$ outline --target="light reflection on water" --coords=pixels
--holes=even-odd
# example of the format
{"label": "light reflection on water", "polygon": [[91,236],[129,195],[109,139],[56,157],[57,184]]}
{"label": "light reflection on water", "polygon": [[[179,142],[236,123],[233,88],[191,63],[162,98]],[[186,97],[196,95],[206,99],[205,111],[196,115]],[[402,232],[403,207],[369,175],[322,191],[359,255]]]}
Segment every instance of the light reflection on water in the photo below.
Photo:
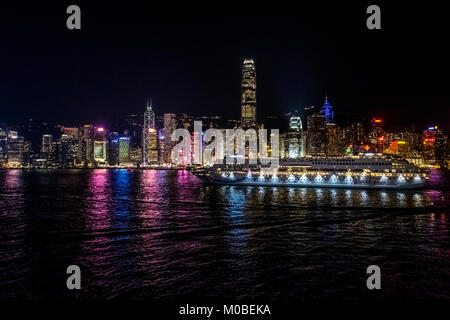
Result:
{"label": "light reflection on water", "polygon": [[226,200],[230,193],[224,190],[234,189],[246,199],[250,194],[255,201],[268,201],[273,204],[282,205],[298,204],[303,206],[356,207],[388,207],[392,208],[417,207],[424,207],[438,204],[445,205],[445,197],[442,196],[442,191],[432,190],[407,190],[403,191],[391,190],[374,190],[319,188],[295,188],[291,187],[283,188],[236,186],[210,186]]}
{"label": "light reflection on water", "polygon": [[197,178],[185,171],[94,170],[30,171],[9,170],[0,172],[0,223],[1,229],[0,292],[8,292],[10,297],[25,298],[70,298],[61,283],[65,284],[65,273],[57,273],[70,264],[79,264],[85,271],[86,290],[77,298],[181,298],[191,295],[222,297],[279,297],[294,298],[351,296],[355,299],[370,299],[366,291],[357,290],[361,279],[354,277],[369,263],[383,263],[388,273],[401,274],[405,267],[420,280],[420,290],[404,283],[401,277],[389,277],[383,296],[395,295],[408,290],[430,297],[450,294],[443,283],[450,278],[449,221],[447,213],[449,191],[441,175],[433,173],[433,183],[441,187],[422,190],[364,190],[354,189],[230,186],[203,186]]}

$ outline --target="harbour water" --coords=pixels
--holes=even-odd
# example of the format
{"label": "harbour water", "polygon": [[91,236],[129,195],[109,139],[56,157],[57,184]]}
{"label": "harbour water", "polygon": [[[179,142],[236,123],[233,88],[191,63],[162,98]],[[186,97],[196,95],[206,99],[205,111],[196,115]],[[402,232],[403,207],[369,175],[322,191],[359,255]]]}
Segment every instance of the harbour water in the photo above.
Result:
{"label": "harbour water", "polygon": [[[118,298],[130,300],[179,301],[186,299],[231,299],[236,301],[254,298],[276,301],[335,299],[360,301],[450,298],[450,200],[449,175],[443,171],[431,171],[430,186],[422,190],[365,190],[240,186],[203,186],[199,179],[186,171],[126,170],[68,170],[36,171],[0,170],[0,300],[88,300]],[[74,264],[80,266],[82,273],[82,291],[66,289],[66,267]],[[382,290],[368,290],[366,286],[366,267],[374,263],[381,268]]]}

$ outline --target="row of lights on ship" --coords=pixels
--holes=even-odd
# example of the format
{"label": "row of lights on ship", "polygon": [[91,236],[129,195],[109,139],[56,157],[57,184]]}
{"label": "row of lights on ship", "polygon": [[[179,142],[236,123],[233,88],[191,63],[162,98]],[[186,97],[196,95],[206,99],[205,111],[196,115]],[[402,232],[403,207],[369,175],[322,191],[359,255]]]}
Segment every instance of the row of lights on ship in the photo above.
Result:
{"label": "row of lights on ship", "polygon": [[[320,183],[326,182],[320,174],[315,177],[313,181],[309,180],[305,174],[302,174],[298,180],[299,183],[313,183],[311,182]],[[354,184],[354,178],[348,174],[344,180],[345,183],[350,184]],[[339,181],[336,175],[332,175],[329,180],[329,183],[335,183],[339,182]],[[298,179],[291,173],[287,179],[288,182],[294,182]],[[380,183],[388,183],[388,177],[383,174],[380,178]],[[234,179],[235,177],[233,173],[230,173],[227,177],[226,173],[222,173],[222,177],[225,178]],[[404,183],[407,181],[403,175],[400,175],[397,180],[398,183]],[[273,182],[277,182],[279,179],[277,174],[273,174],[270,179]],[[266,181],[266,177],[261,173],[257,178],[258,181]],[[254,176],[249,172],[246,177],[247,180],[254,180]],[[363,174],[359,179],[360,182],[365,182],[367,177]],[[417,174],[414,179],[415,182],[421,182],[421,179]]]}

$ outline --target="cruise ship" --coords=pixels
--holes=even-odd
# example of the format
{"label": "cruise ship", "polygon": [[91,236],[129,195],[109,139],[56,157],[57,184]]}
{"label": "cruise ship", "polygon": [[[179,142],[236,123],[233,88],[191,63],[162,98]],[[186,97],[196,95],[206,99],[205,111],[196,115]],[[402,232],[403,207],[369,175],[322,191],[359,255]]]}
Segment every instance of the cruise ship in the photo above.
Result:
{"label": "cruise ship", "polygon": [[427,171],[397,156],[377,154],[360,154],[343,157],[305,157],[297,159],[281,160],[277,169],[273,170],[256,165],[216,165],[211,167],[191,170],[191,172],[206,184],[218,184],[252,186],[272,186],[350,188],[373,189],[414,189],[423,188],[427,179]]}

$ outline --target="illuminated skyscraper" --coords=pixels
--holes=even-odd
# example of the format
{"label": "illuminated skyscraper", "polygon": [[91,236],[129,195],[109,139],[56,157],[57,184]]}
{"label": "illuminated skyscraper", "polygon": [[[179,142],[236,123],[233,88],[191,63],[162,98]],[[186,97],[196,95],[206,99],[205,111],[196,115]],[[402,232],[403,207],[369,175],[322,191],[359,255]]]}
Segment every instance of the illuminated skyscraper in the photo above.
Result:
{"label": "illuminated skyscraper", "polygon": [[97,164],[102,164],[106,163],[106,141],[94,141],[94,160],[95,160]]}
{"label": "illuminated skyscraper", "polygon": [[243,65],[242,71],[241,106],[241,117],[242,127],[247,128],[256,126],[256,74],[254,61],[251,59],[245,59]]}
{"label": "illuminated skyscraper", "polygon": [[79,137],[79,130],[78,128],[70,127],[63,127],[62,132],[62,134],[68,135],[74,139],[78,139]]}
{"label": "illuminated skyscraper", "polygon": [[126,137],[120,137],[119,140],[119,165],[123,166],[130,165],[130,138]]}
{"label": "illuminated skyscraper", "polygon": [[82,162],[86,160],[86,146],[85,142],[88,141],[83,138],[85,131],[84,127],[82,130],[78,128],[74,127],[63,127],[62,130],[62,134],[67,136],[71,138],[71,142],[72,146],[71,146],[74,159],[76,164],[78,165],[82,163]]}
{"label": "illuminated skyscraper", "polygon": [[62,134],[59,140],[52,143],[51,152],[52,150],[52,161],[60,167],[64,167],[65,168],[74,166],[74,156],[73,147],[74,141],[73,137],[65,134]]}
{"label": "illuminated skyscraper", "polygon": [[360,146],[367,142],[364,133],[364,127],[362,122],[356,122],[342,128],[342,139],[343,146],[347,152],[357,151]]}
{"label": "illuminated skyscraper", "polygon": [[157,164],[158,160],[157,137],[157,132],[155,126],[155,114],[152,108],[152,103],[147,101],[147,108],[144,114],[143,139],[143,165],[145,166],[153,164]]}
{"label": "illuminated skyscraper", "polygon": [[86,165],[91,164],[94,162],[94,127],[91,125],[85,125],[83,128],[83,152],[84,159],[83,159]]}
{"label": "illuminated skyscraper", "polygon": [[304,156],[304,139],[302,122],[300,116],[295,115],[290,118],[289,129],[285,136],[285,142],[284,140],[285,148],[285,157],[292,158],[298,158]]}
{"label": "illuminated skyscraper", "polygon": [[439,163],[443,163],[446,157],[447,153],[446,147],[447,143],[446,141],[446,137],[443,133],[442,129],[437,126],[429,128],[423,132],[423,155],[426,161],[429,161]]}
{"label": "illuminated skyscraper", "polygon": [[13,131],[9,131],[8,136],[8,166],[11,167],[18,167],[23,165],[24,161],[24,151],[25,142],[23,136],[19,136],[17,132]]}
{"label": "illuminated skyscraper", "polygon": [[2,166],[6,164],[7,163],[8,155],[8,136],[7,131],[0,129],[0,166]]}
{"label": "illuminated skyscraper", "polygon": [[328,123],[325,125],[326,131],[326,143],[325,152],[327,156],[338,156],[342,155],[343,151],[345,150],[342,139],[340,127],[334,123]]}
{"label": "illuminated skyscraper", "polygon": [[117,166],[119,163],[119,134],[116,132],[111,132],[108,136],[106,143],[107,143],[106,150],[106,155],[107,159],[106,160],[109,166]]}
{"label": "illuminated skyscraper", "polygon": [[406,158],[408,154],[408,146],[406,142],[402,140],[395,140],[390,143],[389,152],[389,153],[393,154],[400,155]]}
{"label": "illuminated skyscraper", "polygon": [[325,102],[320,111],[320,113],[324,114],[325,118],[325,122],[326,124],[330,123],[334,123],[334,113],[333,108],[329,102],[327,97],[325,97]]}
{"label": "illuminated skyscraper", "polygon": [[45,134],[43,135],[42,136],[41,155],[41,157],[45,159],[49,159],[52,151],[53,136],[50,134]]}
{"label": "illuminated skyscraper", "polygon": [[383,119],[379,118],[373,118],[371,121],[371,128],[369,132],[369,141],[372,145],[376,145],[376,148],[377,152],[383,153],[385,148],[385,133],[383,127],[384,127],[384,123]]}
{"label": "illuminated skyscraper", "polygon": [[106,139],[106,132],[105,128],[101,127],[96,127],[94,136],[94,140],[97,141],[105,141]]}
{"label": "illuminated skyscraper", "polygon": [[175,143],[171,141],[171,137],[172,133],[176,128],[177,125],[176,116],[175,114],[167,113],[168,114],[164,114],[164,127],[163,131],[164,139],[164,158],[163,163],[170,164],[172,163],[171,155],[172,149]]}
{"label": "illuminated skyscraper", "polygon": [[327,130],[325,119],[325,115],[322,113],[315,113],[308,116],[307,120],[308,134],[307,139],[308,143],[307,144],[308,154],[315,156],[321,156],[326,154]]}

